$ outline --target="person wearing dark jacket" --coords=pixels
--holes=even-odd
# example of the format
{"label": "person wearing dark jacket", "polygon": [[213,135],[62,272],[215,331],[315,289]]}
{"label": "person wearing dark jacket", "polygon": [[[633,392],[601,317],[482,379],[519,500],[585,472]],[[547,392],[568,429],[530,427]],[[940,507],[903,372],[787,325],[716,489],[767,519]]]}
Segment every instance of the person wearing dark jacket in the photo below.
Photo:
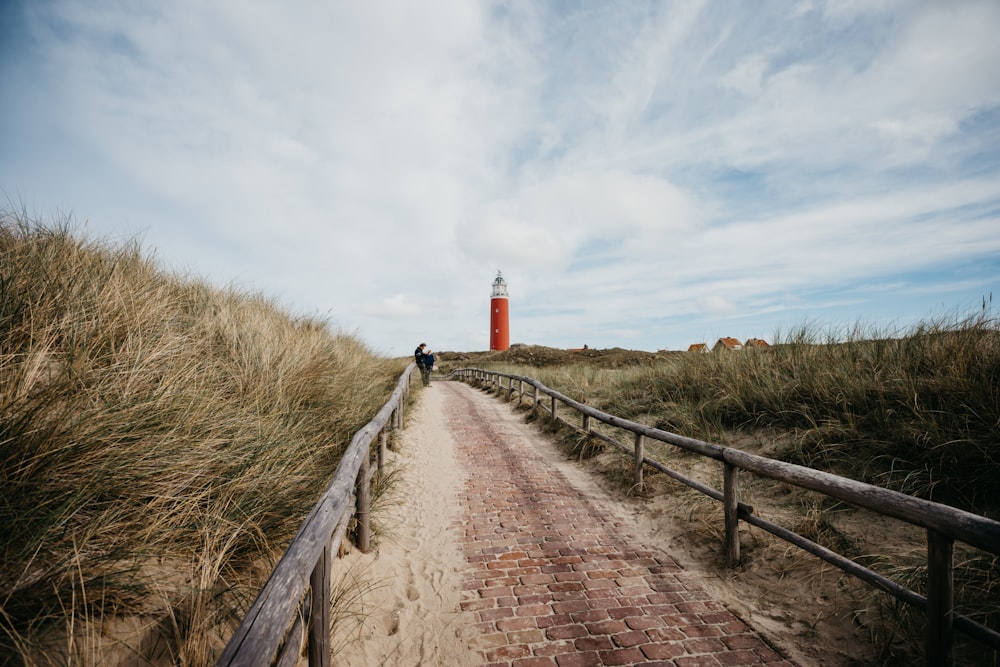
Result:
{"label": "person wearing dark jacket", "polygon": [[424,386],[429,385],[429,376],[430,372],[426,365],[426,355],[425,353],[426,343],[420,343],[414,352],[415,362],[421,374]]}

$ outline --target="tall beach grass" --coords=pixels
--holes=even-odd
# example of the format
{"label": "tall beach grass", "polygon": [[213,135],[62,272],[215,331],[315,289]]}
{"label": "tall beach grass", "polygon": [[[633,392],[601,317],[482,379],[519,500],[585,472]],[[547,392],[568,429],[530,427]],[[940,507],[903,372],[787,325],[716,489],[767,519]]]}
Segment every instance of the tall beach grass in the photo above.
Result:
{"label": "tall beach grass", "polygon": [[778,457],[992,516],[1000,516],[1000,325],[985,302],[981,312],[926,322],[904,331],[874,331],[857,325],[849,330],[822,332],[807,326],[777,339],[772,347],[729,352],[650,355],[647,362],[622,368],[602,368],[588,362],[540,367],[491,363],[491,368],[532,376],[548,386],[614,414],[693,437],[722,442],[743,431],[780,430],[785,436]]}
{"label": "tall beach grass", "polygon": [[168,664],[207,664],[229,625],[242,614],[329,479],[351,436],[385,402],[407,360],[379,358],[355,337],[331,331],[321,320],[291,316],[266,297],[234,288],[218,289],[192,277],[165,272],[133,242],[117,243],[83,238],[69,223],[44,224],[20,214],[0,215],[0,544],[0,663],[87,664],[96,652],[117,650],[113,631],[98,629],[112,618],[132,617],[134,627],[122,641]]}

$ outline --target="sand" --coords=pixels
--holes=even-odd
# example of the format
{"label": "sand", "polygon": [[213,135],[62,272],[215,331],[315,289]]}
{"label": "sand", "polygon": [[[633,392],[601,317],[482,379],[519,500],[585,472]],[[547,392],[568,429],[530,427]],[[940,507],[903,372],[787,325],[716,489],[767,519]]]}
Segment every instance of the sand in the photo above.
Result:
{"label": "sand", "polygon": [[335,641],[340,647],[333,660],[338,664],[399,666],[432,665],[464,667],[482,662],[469,645],[476,631],[460,620],[461,573],[466,563],[450,526],[456,515],[456,494],[466,475],[455,462],[453,439],[441,418],[442,398],[433,386],[418,393],[400,442],[395,451],[388,451],[386,463],[399,474],[399,484],[380,512],[376,507],[377,544],[373,554],[361,554],[356,548],[335,565],[334,575],[347,582],[362,581],[359,595],[351,595],[350,613],[335,626]]}

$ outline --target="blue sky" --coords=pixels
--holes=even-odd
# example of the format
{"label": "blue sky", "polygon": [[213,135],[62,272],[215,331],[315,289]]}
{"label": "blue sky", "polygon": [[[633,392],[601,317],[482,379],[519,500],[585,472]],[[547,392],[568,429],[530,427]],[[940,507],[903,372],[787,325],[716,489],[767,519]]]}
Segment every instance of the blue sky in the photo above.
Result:
{"label": "blue sky", "polygon": [[116,240],[138,238],[164,268],[267,294],[293,313],[319,316],[385,354],[408,354],[419,340],[440,351],[488,348],[490,285],[499,268],[509,283],[512,343],[675,350],[723,336],[767,338],[799,327],[899,329],[950,313],[970,313],[1000,284],[1000,2],[986,1],[846,0],[787,2],[334,2],[47,0],[0,3],[0,207],[52,222],[71,215],[88,235]]}

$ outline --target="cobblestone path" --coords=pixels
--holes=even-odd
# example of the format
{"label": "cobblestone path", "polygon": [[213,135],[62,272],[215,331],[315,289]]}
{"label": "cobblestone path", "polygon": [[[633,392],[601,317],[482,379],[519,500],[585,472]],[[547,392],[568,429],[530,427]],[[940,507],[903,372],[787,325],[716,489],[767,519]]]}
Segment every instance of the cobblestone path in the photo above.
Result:
{"label": "cobblestone path", "polygon": [[744,665],[792,665],[746,624],[703,591],[666,553],[645,548],[628,535],[622,523],[582,494],[527,441],[528,426],[518,423],[504,402],[457,382],[436,382],[430,390],[444,393],[444,416],[457,443],[456,458],[469,475],[459,498],[460,518],[455,522],[469,567],[465,575],[462,607],[477,621],[478,646],[484,665],[513,667],[627,665],[669,665],[677,667]]}

